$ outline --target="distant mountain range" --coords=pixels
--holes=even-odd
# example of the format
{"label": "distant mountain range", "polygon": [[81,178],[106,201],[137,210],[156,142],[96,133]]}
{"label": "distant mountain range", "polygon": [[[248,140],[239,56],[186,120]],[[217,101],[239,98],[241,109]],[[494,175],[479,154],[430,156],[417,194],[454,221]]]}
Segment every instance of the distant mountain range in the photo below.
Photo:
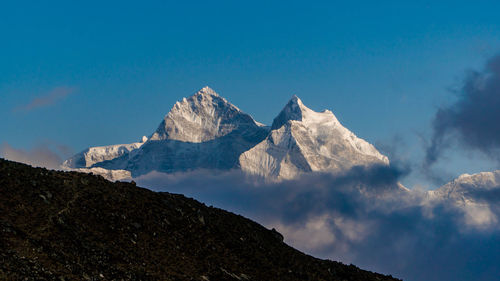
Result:
{"label": "distant mountain range", "polygon": [[[304,173],[313,172],[343,173],[355,166],[389,165],[389,159],[378,151],[373,145],[358,137],[342,125],[331,111],[316,112],[305,106],[297,96],[293,96],[273,121],[271,126],[264,125],[226,100],[209,87],[204,87],[193,95],[176,102],[155,131],[149,138],[143,136],[140,142],[88,148],[65,161],[62,166],[63,169],[99,174],[110,180],[119,180],[130,179],[156,171],[164,173],[182,172],[200,169],[228,170],[239,169],[251,175],[257,175],[269,180],[293,179]],[[481,206],[479,196],[490,187],[497,187],[500,183],[500,170],[495,172],[485,172],[473,175],[466,174],[435,190],[427,192],[429,199],[454,199],[457,204],[467,206]],[[407,190],[403,185],[399,184],[400,189]]]}
{"label": "distant mountain range", "polygon": [[377,151],[375,147],[343,127],[331,111],[316,112],[306,107],[298,97],[294,95],[274,120],[270,127],[258,122],[222,97],[209,87],[204,87],[195,94],[176,103],[164,118],[156,131],[149,138],[143,137],[139,143],[92,147],[80,152],[63,163],[63,168],[96,173],[113,180],[136,177],[155,171],[167,173],[200,169],[214,169],[221,170],[240,169],[250,174],[258,175],[271,180],[293,179],[301,174],[314,171],[329,172],[342,172],[355,166],[376,164],[389,165],[389,159]]}

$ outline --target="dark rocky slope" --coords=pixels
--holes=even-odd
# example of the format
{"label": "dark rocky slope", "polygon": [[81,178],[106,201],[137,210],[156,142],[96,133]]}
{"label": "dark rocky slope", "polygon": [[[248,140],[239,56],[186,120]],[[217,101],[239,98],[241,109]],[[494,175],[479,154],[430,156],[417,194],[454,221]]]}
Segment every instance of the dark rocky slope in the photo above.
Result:
{"label": "dark rocky slope", "polygon": [[0,280],[7,280],[396,280],[391,277],[365,271],[336,262],[318,259],[304,254],[284,244],[281,235],[241,216],[211,207],[180,195],[165,193],[156,193],[136,186],[132,183],[112,183],[98,176],[72,172],[61,172],[42,169],[0,159]]}

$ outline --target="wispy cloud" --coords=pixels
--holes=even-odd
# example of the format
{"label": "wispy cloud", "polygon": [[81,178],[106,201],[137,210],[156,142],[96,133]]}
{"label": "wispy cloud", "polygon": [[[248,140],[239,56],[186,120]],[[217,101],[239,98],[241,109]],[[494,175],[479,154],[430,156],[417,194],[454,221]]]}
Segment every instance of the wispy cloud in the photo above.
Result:
{"label": "wispy cloud", "polygon": [[62,161],[62,157],[66,157],[71,153],[69,148],[67,146],[58,144],[50,144],[46,142],[39,144],[30,150],[19,149],[12,146],[8,143],[4,143],[0,145],[0,157],[13,161],[25,163],[34,166],[39,167],[43,167],[53,169],[58,169]]}
{"label": "wispy cloud", "polygon": [[34,110],[40,108],[52,105],[60,101],[70,94],[74,92],[76,88],[64,86],[54,88],[49,92],[35,98],[26,104],[15,108],[14,111],[22,111],[26,112]]}
{"label": "wispy cloud", "polygon": [[500,55],[496,55],[488,60],[483,71],[470,71],[467,75],[459,91],[457,91],[457,101],[450,105],[440,108],[436,113],[433,122],[433,134],[430,143],[427,148],[425,162],[425,166],[429,166],[433,164],[441,158],[444,150],[450,147],[451,144],[458,143],[461,147],[482,152],[487,156],[500,162]]}

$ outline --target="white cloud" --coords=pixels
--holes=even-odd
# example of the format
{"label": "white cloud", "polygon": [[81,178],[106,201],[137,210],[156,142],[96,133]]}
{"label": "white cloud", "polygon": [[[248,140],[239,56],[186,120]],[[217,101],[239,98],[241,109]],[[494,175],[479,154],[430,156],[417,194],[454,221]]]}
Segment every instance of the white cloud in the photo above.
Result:
{"label": "white cloud", "polygon": [[[297,180],[278,183],[266,183],[237,171],[222,172],[196,171],[168,175],[155,172],[136,179],[139,185],[148,187],[154,190],[182,193],[206,203],[247,216],[270,228],[275,228],[284,235],[285,242],[309,254],[355,264],[364,268],[393,275],[408,280],[493,280],[500,275],[498,264],[500,257],[500,228],[497,220],[500,210],[495,196],[481,196],[481,205],[460,205],[452,200],[431,198],[424,190],[404,191],[397,186],[398,174],[391,168],[383,169],[376,167],[370,170],[355,169],[342,175],[314,174],[307,175]],[[480,265],[470,260],[482,261]]]}
{"label": "white cloud", "polygon": [[275,228],[286,237],[286,242],[295,245],[301,245],[301,248],[310,251],[314,251],[330,245],[336,241],[335,236],[331,228],[331,217],[327,214],[310,218],[306,221],[286,225],[279,221],[272,223],[266,223]]}

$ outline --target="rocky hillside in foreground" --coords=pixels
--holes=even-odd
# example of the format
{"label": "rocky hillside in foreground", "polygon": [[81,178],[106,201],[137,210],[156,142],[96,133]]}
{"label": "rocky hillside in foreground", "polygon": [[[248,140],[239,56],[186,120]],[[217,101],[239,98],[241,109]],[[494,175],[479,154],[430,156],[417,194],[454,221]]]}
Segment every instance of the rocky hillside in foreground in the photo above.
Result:
{"label": "rocky hillside in foreground", "polygon": [[0,280],[7,280],[397,280],[391,277],[365,271],[352,265],[348,266],[337,262],[322,260],[306,255],[284,244],[281,235],[241,216],[205,205],[181,195],[166,193],[157,193],[136,186],[132,183],[112,183],[99,176],[73,172],[61,172],[32,167],[0,159]]}

